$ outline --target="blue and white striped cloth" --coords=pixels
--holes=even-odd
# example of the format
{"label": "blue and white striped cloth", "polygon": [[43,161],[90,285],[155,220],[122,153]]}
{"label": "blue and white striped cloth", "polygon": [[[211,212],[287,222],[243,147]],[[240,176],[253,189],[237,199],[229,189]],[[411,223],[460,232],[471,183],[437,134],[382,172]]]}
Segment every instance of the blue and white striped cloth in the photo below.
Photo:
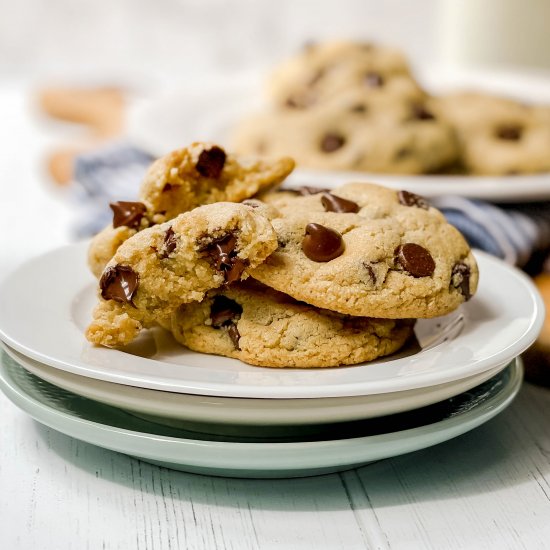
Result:
{"label": "blue and white striped cloth", "polygon": [[[483,201],[471,200],[456,196],[445,196],[431,199],[432,204],[443,212],[449,221],[462,232],[472,247],[482,249],[512,264],[520,266],[524,265],[535,251],[550,248],[550,202],[512,205],[494,205]],[[149,154],[126,143],[120,142],[90,153],[84,154],[77,158],[75,174],[76,186],[75,197],[78,207],[78,217],[74,232],[80,237],[93,235],[110,222],[113,217],[107,203],[120,200],[136,200],[140,183],[148,166],[154,158]]]}

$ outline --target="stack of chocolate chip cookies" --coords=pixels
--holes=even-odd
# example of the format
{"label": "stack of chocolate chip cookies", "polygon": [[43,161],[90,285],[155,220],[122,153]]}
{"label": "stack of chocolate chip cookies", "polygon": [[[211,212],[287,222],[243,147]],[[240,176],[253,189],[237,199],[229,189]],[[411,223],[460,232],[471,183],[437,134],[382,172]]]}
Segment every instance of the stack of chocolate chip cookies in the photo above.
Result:
{"label": "stack of chocolate chip cookies", "polygon": [[91,342],[110,347],[129,344],[142,329],[160,325],[172,331],[177,340],[194,351],[233,357],[255,365],[278,367],[325,367],[356,364],[396,352],[411,337],[415,318],[430,318],[450,313],[475,293],[478,279],[477,264],[463,236],[420,196],[367,183],[351,183],[331,191],[309,187],[290,191],[276,188],[294,167],[291,159],[266,160],[240,159],[215,145],[196,143],[155,162],[142,185],[140,202],[113,204],[114,222],[92,241],[89,258],[90,268],[99,277],[98,304],[86,335]]}
{"label": "stack of chocolate chip cookies", "polygon": [[291,152],[300,167],[320,169],[361,171],[402,174],[456,173],[490,175],[544,172],[550,170],[550,108],[538,107],[484,93],[455,93],[440,97],[432,96],[416,82],[404,54],[393,49],[369,43],[338,41],[310,45],[275,70],[268,84],[268,103],[263,112],[241,121],[233,137],[233,148],[240,153],[267,155],[282,155]]}

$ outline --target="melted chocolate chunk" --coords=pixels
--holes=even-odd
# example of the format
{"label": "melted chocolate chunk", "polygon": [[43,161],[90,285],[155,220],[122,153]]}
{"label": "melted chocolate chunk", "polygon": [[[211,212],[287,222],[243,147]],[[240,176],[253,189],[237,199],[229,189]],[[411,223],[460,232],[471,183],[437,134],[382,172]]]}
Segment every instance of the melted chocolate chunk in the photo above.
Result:
{"label": "melted chocolate chunk", "polygon": [[139,286],[139,276],[131,267],[118,264],[117,265],[106,268],[101,277],[99,283],[102,298],[106,300],[113,300],[117,302],[130,304],[135,307],[132,300]]}
{"label": "melted chocolate chunk", "polygon": [[243,311],[241,305],[235,301],[222,295],[216,295],[211,306],[210,315],[213,328],[219,328],[223,326],[226,326],[232,322],[239,319]]}
{"label": "melted chocolate chunk", "polygon": [[242,307],[237,302],[222,295],[216,295],[211,306],[210,315],[213,328],[226,328],[231,339],[236,349],[240,349],[239,344],[240,335],[237,328],[236,324],[242,313]]}
{"label": "melted chocolate chunk", "polygon": [[434,114],[427,109],[424,105],[417,104],[412,106],[412,117],[417,120],[435,120]]}
{"label": "melted chocolate chunk", "polygon": [[453,266],[451,276],[451,283],[454,288],[458,289],[467,302],[471,297],[470,288],[470,277],[471,271],[469,266],[463,262],[458,262]]}
{"label": "melted chocolate chunk", "polygon": [[144,204],[140,202],[117,201],[109,205],[113,212],[113,227],[115,228],[123,226],[136,229],[139,227],[141,219],[142,219],[146,212],[146,208]]}
{"label": "melted chocolate chunk", "polygon": [[302,242],[302,249],[305,255],[310,259],[316,262],[327,262],[341,255],[344,251],[345,245],[341,234],[332,229],[316,223],[309,223],[305,229],[305,235]]}
{"label": "melted chocolate chunk", "polygon": [[423,197],[414,193],[409,192],[404,190],[398,191],[398,197],[399,203],[403,205],[412,207],[416,207],[427,210],[429,209],[429,202]]}
{"label": "melted chocolate chunk", "polygon": [[204,250],[209,254],[214,261],[215,268],[224,273],[225,283],[229,284],[239,279],[247,264],[244,260],[238,258],[236,249],[237,240],[234,235],[230,234],[208,245]]}
{"label": "melted chocolate chunk", "polygon": [[321,202],[323,206],[327,212],[345,213],[357,213],[360,208],[358,204],[354,202],[334,195],[330,193],[325,193],[321,198]]}
{"label": "melted chocolate chunk", "polygon": [[175,233],[171,227],[169,227],[165,234],[162,248],[158,255],[162,259],[167,258],[175,249],[177,245],[178,241]]}
{"label": "melted chocolate chunk", "polygon": [[213,146],[212,148],[205,150],[200,153],[198,161],[196,165],[196,169],[202,176],[215,179],[218,179],[224,167],[226,160],[226,154],[224,150],[217,146]]}
{"label": "melted chocolate chunk", "polygon": [[365,84],[370,87],[382,87],[384,84],[384,80],[382,76],[378,73],[373,71],[366,73],[364,80]]}
{"label": "melted chocolate chunk", "polygon": [[239,342],[240,340],[240,334],[236,325],[237,324],[232,324],[227,327],[227,330],[228,334],[234,345],[236,350],[240,350]]}
{"label": "melted chocolate chunk", "polygon": [[497,138],[502,140],[513,141],[517,141],[521,139],[522,135],[522,130],[521,126],[517,125],[504,125],[497,128],[495,133]]}
{"label": "melted chocolate chunk", "polygon": [[406,244],[398,246],[395,251],[396,261],[401,267],[411,275],[416,278],[430,276],[432,275],[435,269],[435,263],[429,251],[417,244],[411,243],[406,243]]}
{"label": "melted chocolate chunk", "polygon": [[323,138],[321,142],[320,147],[322,151],[327,153],[331,153],[343,147],[346,141],[342,135],[335,133],[327,133]]}

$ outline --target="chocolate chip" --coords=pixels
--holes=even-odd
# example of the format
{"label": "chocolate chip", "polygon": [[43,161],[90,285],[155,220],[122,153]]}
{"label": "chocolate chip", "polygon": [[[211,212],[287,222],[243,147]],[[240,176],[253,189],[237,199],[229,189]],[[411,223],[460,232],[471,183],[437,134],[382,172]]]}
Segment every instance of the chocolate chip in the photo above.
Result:
{"label": "chocolate chip", "polygon": [[181,186],[179,185],[181,184],[167,183],[166,183],[163,188],[162,190],[163,194],[164,192],[168,192]]}
{"label": "chocolate chip", "polygon": [[413,152],[411,148],[405,147],[398,149],[394,156],[395,160],[402,160],[407,158],[411,156]]}
{"label": "chocolate chip", "polygon": [[367,262],[363,262],[362,264],[368,275],[370,279],[374,286],[376,284],[377,280],[376,274],[372,266]]}
{"label": "chocolate chip", "polygon": [[422,277],[431,276],[435,269],[435,263],[429,251],[417,244],[411,243],[407,243],[399,246],[395,249],[396,262],[413,277]]}
{"label": "chocolate chip", "polygon": [[240,334],[236,325],[237,324],[232,324],[228,326],[227,330],[228,334],[234,345],[236,350],[240,350],[239,342],[240,340]]}
{"label": "chocolate chip", "polygon": [[198,161],[196,165],[196,169],[202,176],[215,179],[219,178],[225,164],[226,158],[226,154],[224,150],[218,146],[214,146],[205,150],[200,153]]}
{"label": "chocolate chip", "polygon": [[239,319],[243,311],[241,305],[235,301],[223,295],[216,295],[211,306],[210,314],[212,325],[213,327],[218,328],[225,326],[234,321]]}
{"label": "chocolate chip", "polygon": [[302,249],[305,255],[310,259],[316,262],[327,262],[341,255],[344,251],[345,245],[341,234],[332,229],[316,223],[309,223],[305,229],[305,235],[302,242]]}
{"label": "chocolate chip", "polygon": [[177,245],[178,241],[175,233],[171,227],[169,227],[165,234],[165,235],[162,247],[159,253],[159,258],[163,259],[168,257],[175,249]]}
{"label": "chocolate chip", "polygon": [[342,135],[335,133],[327,133],[323,138],[320,145],[321,150],[327,153],[333,152],[341,148],[345,144],[346,140]]}
{"label": "chocolate chip", "polygon": [[237,240],[234,235],[230,234],[209,244],[204,250],[213,259],[216,270],[224,272],[225,283],[229,284],[239,279],[247,264],[244,260],[238,258],[236,249]]}
{"label": "chocolate chip", "polygon": [[430,206],[428,201],[423,197],[414,193],[409,192],[404,190],[398,191],[398,199],[400,203],[405,206],[416,207],[423,209],[428,210]]}
{"label": "chocolate chip", "polygon": [[453,266],[451,274],[451,283],[454,288],[458,289],[465,298],[466,302],[471,298],[470,287],[470,277],[471,271],[469,266],[463,262],[458,262]]}
{"label": "chocolate chip", "polygon": [[412,106],[412,117],[417,120],[434,120],[435,118],[434,114],[427,109],[424,105],[416,104]]}
{"label": "chocolate chip", "polygon": [[146,212],[146,206],[140,202],[117,201],[109,205],[113,212],[113,227],[116,228],[122,226],[132,228],[138,229],[141,220]]}
{"label": "chocolate chip", "polygon": [[352,201],[333,195],[329,193],[325,193],[321,198],[321,202],[323,206],[327,212],[345,213],[357,213],[360,208],[358,204]]}
{"label": "chocolate chip", "polygon": [[350,109],[350,112],[357,113],[364,113],[368,111],[368,107],[364,104],[361,103],[353,105]]}
{"label": "chocolate chip", "polygon": [[504,140],[511,141],[517,141],[521,138],[522,134],[522,130],[521,126],[517,125],[505,125],[498,127],[495,133],[497,138]]}
{"label": "chocolate chip", "polygon": [[364,80],[365,84],[370,87],[382,87],[384,84],[384,79],[379,73],[371,71],[371,72],[366,73]]}
{"label": "chocolate chip", "polygon": [[211,306],[210,315],[213,328],[226,328],[231,339],[236,349],[240,349],[239,344],[240,335],[236,326],[236,322],[240,317],[243,311],[241,306],[237,302],[222,295],[216,295]]}
{"label": "chocolate chip", "polygon": [[122,303],[128,303],[135,307],[132,300],[139,285],[139,276],[131,267],[118,264],[117,265],[106,268],[101,277],[99,283],[102,298],[106,300],[113,300]]}

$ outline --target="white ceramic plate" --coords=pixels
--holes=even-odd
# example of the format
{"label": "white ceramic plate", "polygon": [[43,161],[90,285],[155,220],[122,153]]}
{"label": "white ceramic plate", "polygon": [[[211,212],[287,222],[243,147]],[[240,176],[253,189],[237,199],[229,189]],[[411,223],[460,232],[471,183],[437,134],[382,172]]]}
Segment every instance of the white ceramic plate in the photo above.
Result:
{"label": "white ceramic plate", "polygon": [[415,409],[441,401],[464,392],[484,382],[508,366],[503,365],[482,373],[444,384],[423,388],[390,393],[351,397],[307,399],[253,399],[192,395],[140,388],[107,382],[77,375],[39,363],[19,353],[0,342],[6,353],[29,372],[54,385],[81,396],[144,416],[154,417],[155,422],[173,426],[200,429],[193,424],[201,423],[200,430],[218,434],[221,428],[227,434],[227,424],[241,425],[249,426],[248,433],[255,433],[264,429],[266,425],[286,426],[285,431],[291,425],[312,425],[330,422],[342,422],[377,417]]}
{"label": "white ceramic plate", "polygon": [[[215,141],[230,147],[231,131],[242,118],[262,108],[262,89],[257,75],[237,75],[233,80],[209,81],[187,86],[185,90],[174,91],[166,95],[136,102],[129,112],[129,133],[131,141],[155,156],[161,156],[172,150],[198,140]],[[297,169],[287,181],[292,184],[322,185],[326,187],[334,187],[352,181],[372,181],[400,189],[404,188],[428,197],[453,194],[499,202],[508,202],[550,200],[550,174],[502,176],[451,176],[433,175],[417,176],[369,174],[364,172],[324,171]],[[549,103],[550,93],[550,78],[549,74],[524,71],[465,70],[437,67],[430,70],[420,71],[419,77],[428,90],[437,93],[466,89],[486,91],[515,97],[523,101]]]}
{"label": "white ceramic plate", "polygon": [[408,413],[354,423],[327,425],[321,439],[302,438],[296,435],[284,442],[242,441],[237,438],[223,438],[171,429],[139,419],[120,410],[85,399],[51,385],[30,374],[3,354],[0,370],[0,388],[12,402],[39,422],[70,436],[104,448],[124,453],[170,468],[197,473],[236,477],[269,478],[317,475],[343,470],[428,447],[460,435],[480,425],[496,415],[509,405],[519,390],[522,378],[522,369],[520,361],[472,391],[434,405]]}
{"label": "white ceramic plate", "polygon": [[80,375],[133,386],[191,394],[255,398],[311,398],[367,395],[422,388],[465,378],[507,363],[524,351],[538,336],[544,317],[544,305],[531,280],[521,272],[484,253],[476,253],[481,275],[478,293],[472,300],[447,317],[418,321],[415,330],[422,351],[408,347],[400,354],[362,365],[323,369],[283,369],[254,367],[233,359],[193,352],[178,345],[170,335],[161,329],[146,331],[132,344],[123,349],[108,349],[88,344],[83,335],[94,305],[96,282],[86,267],[87,242],[61,248],[34,259],[21,266],[0,284],[0,339],[19,352],[42,363]]}

